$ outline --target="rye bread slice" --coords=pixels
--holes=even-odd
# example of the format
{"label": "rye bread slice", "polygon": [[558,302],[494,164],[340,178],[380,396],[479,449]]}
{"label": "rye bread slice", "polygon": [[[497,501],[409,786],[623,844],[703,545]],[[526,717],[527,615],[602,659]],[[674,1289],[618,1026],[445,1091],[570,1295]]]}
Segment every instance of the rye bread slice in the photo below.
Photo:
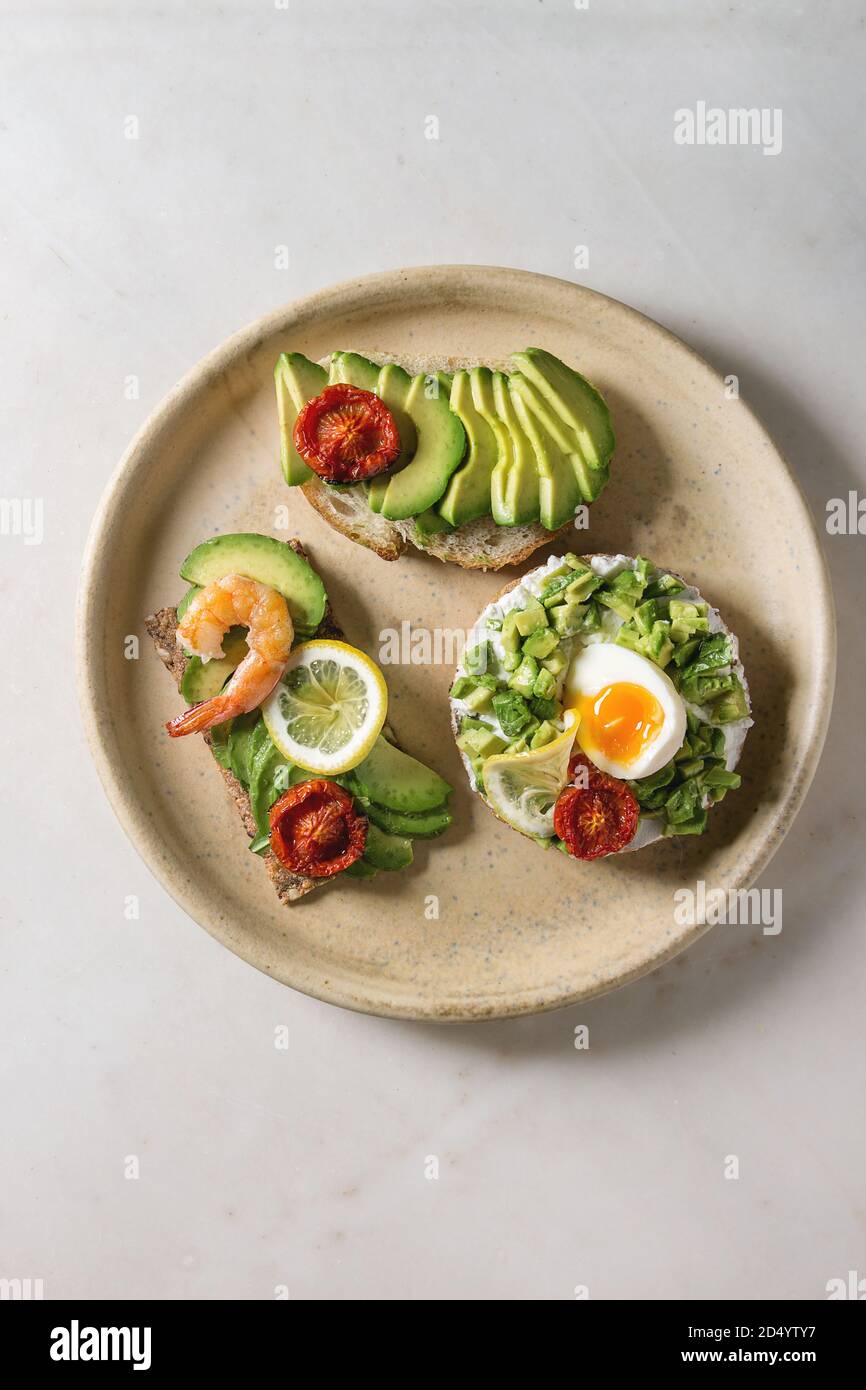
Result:
{"label": "rye bread slice", "polygon": [[[177,613],[175,607],[166,607],[145,619],[145,627],[154,644],[157,653],[179,688],[189,658],[177,641]],[[284,867],[269,848],[261,857],[281,903],[288,905],[333,880],[325,878],[310,878],[293,873]],[[248,792],[232,772],[213,759],[223,778],[230,797],[236,808],[250,840],[256,837],[258,830],[253,815]],[[334,621],[329,602],[315,636],[343,640],[343,633]],[[287,542],[300,557],[307,558],[303,546],[296,538]],[[211,742],[209,731],[201,735],[210,748]]]}

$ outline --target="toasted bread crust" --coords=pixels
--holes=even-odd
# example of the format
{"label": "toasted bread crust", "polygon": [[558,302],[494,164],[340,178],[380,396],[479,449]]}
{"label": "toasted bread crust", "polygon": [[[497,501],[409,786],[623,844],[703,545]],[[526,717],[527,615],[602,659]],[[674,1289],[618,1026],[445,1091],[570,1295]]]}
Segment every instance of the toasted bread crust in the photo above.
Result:
{"label": "toasted bread crust", "polygon": [[[177,613],[174,607],[162,609],[145,619],[145,627],[155,646],[157,653],[179,687],[189,659],[177,642]],[[296,901],[315,889],[322,887],[331,880],[324,878],[310,878],[295,874],[285,868],[269,848],[262,858],[279,900],[286,905]],[[248,792],[232,772],[217,762],[229,794],[240,816],[248,837],[252,840],[259,833],[254,819]],[[316,636],[342,639],[343,634],[334,621],[328,604]],[[299,541],[293,539],[288,542],[300,557],[306,558],[305,551]],[[207,744],[211,744],[210,734],[206,732],[202,736]]]}
{"label": "toasted bread crust", "polygon": [[391,561],[398,559],[410,545],[445,562],[452,562],[465,569],[495,570],[520,564],[541,547],[570,531],[571,521],[552,533],[536,522],[516,527],[498,526],[490,516],[476,519],[450,532],[439,533],[423,538],[419,537],[413,521],[391,522],[371,511],[361,495],[343,497],[318,479],[300,486],[306,500],[329,525],[350,539],[372,550],[384,560]]}

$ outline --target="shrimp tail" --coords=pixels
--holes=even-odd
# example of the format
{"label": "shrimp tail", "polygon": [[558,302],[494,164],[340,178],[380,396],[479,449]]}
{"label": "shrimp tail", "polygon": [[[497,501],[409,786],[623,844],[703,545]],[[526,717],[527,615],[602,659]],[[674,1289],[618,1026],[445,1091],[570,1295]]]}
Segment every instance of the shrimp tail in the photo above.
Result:
{"label": "shrimp tail", "polygon": [[165,726],[171,738],[196,733],[201,733],[231,717],[232,711],[226,709],[227,702],[221,695],[201,702],[190,707],[180,715],[167,722]]}

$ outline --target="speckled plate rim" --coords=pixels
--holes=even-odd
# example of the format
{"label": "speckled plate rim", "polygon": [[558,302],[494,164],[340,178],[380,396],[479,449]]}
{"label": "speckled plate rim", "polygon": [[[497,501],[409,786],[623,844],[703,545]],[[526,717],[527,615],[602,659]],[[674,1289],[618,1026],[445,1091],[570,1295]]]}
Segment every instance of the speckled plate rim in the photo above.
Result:
{"label": "speckled plate rim", "polygon": [[[258,962],[238,950],[225,926],[196,891],[194,879],[177,875],[167,863],[160,831],[145,814],[124,778],[122,761],[109,743],[106,701],[95,675],[100,663],[100,634],[96,620],[106,579],[106,541],[117,526],[138,472],[161,437],[173,429],[193,398],[265,339],[288,327],[294,318],[313,313],[346,313],[392,295],[399,284],[408,295],[435,280],[471,278],[500,297],[519,284],[525,291],[534,285],[573,290],[612,303],[663,336],[721,382],[720,374],[686,342],[638,310],[577,283],[522,270],[494,266],[449,264],[395,269],[341,282],[292,302],[242,328],[203,358],[172,388],[140,428],[109,479],[93,519],[83,555],[75,622],[76,679],[81,718],[97,771],[115,815],[138,854],[177,904],[216,939],[260,970]],[[768,829],[744,860],[729,887],[747,888],[767,865],[791,827],[814,776],[830,720],[836,668],[836,617],[828,569],[811,512],[795,475],[754,411],[745,405],[775,464],[788,484],[802,524],[798,544],[808,547],[817,578],[816,601],[823,615],[815,645],[817,685],[808,742]],[[328,1003],[379,1016],[413,1020],[459,1022],[514,1017],[552,1010],[603,995],[651,972],[689,946],[709,928],[700,923],[636,965],[580,989],[539,996],[539,987],[470,999],[460,996],[421,1001],[391,996],[384,980],[360,993],[347,983],[285,979],[291,987]]]}

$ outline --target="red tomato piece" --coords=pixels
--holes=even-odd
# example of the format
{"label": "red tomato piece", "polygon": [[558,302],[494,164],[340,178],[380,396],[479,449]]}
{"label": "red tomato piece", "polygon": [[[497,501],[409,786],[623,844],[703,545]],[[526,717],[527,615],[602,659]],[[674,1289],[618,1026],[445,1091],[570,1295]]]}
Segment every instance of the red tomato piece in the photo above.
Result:
{"label": "red tomato piece", "polygon": [[270,809],[271,847],[278,860],[293,872],[310,877],[329,877],[348,867],[361,857],[366,843],[367,819],[356,812],[352,798],[340,785],[327,779],[312,779],[289,788]]}
{"label": "red tomato piece", "polygon": [[575,858],[590,860],[622,850],[633,838],[637,829],[639,810],[636,798],[625,783],[600,771],[581,752],[572,756],[568,773],[574,778],[580,771],[579,785],[567,786],[559,796],[554,811],[554,830]]}
{"label": "red tomato piece", "polygon": [[293,431],[293,441],[298,454],[318,476],[331,483],[352,483],[373,477],[390,467],[400,455],[400,437],[393,414],[375,393],[345,384],[334,384],[307,402],[298,414]]}

